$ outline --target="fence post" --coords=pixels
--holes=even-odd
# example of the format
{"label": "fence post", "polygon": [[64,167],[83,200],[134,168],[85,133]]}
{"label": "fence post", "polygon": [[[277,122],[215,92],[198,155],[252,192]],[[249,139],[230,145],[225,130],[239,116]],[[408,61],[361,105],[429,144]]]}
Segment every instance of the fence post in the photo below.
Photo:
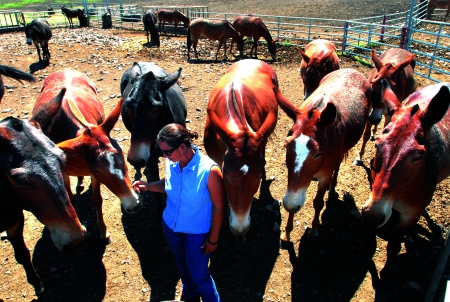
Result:
{"label": "fence post", "polygon": [[386,20],[387,18],[385,14],[383,17],[383,21],[382,25],[383,25],[381,29],[380,42],[384,42],[384,36],[385,30]]}
{"label": "fence post", "polygon": [[277,38],[281,37],[280,36],[280,33],[281,19],[279,16],[277,19]]}
{"label": "fence post", "polygon": [[23,13],[24,12],[21,12],[21,16],[25,27],[26,24],[25,17]]}
{"label": "fence post", "polygon": [[414,8],[415,4],[415,0],[411,0],[411,4],[410,8],[408,21],[407,25],[409,30],[406,32],[407,36],[405,37],[406,41],[406,44],[404,44],[404,49],[409,50],[410,41],[412,30],[410,30],[414,27],[413,16]]}
{"label": "fence post", "polygon": [[402,31],[400,44],[400,48],[403,49],[405,48],[406,41],[407,37],[408,29],[407,25],[405,25],[402,27]]}
{"label": "fence post", "polygon": [[344,32],[342,46],[342,52],[344,53],[346,49],[347,32],[348,30],[348,21],[345,21],[344,28]]}

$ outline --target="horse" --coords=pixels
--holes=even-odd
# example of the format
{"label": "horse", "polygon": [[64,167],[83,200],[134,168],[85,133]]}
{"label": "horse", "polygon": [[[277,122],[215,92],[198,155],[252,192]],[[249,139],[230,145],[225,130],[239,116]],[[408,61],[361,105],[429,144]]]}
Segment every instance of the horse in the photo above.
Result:
{"label": "horse", "polygon": [[63,176],[65,157],[62,151],[48,138],[42,132],[38,123],[34,120],[27,121],[8,116],[0,122],[0,192],[1,196],[0,203],[0,232],[6,231],[7,237],[12,245],[17,262],[23,266],[29,283],[33,286],[37,297],[44,292],[44,286],[32,263],[30,253],[25,243],[23,233],[25,220],[23,210],[31,211],[40,222],[44,224],[49,230],[53,241],[57,248],[65,252],[72,252],[87,236],[86,228],[80,222],[65,190]]}
{"label": "horse", "polygon": [[[50,53],[48,47],[48,42],[52,36],[52,31],[48,22],[44,19],[39,18],[34,20],[30,23],[25,25],[25,29],[26,43],[29,45],[34,44],[38,53],[39,61],[43,61],[45,59],[50,60]],[[42,49],[42,59],[41,54],[39,46],[40,45]]]}
{"label": "horse", "polygon": [[384,232],[388,239],[387,252],[387,259],[384,266],[381,270],[379,282],[376,287],[376,296],[384,291],[388,276],[394,266],[395,260],[401,248],[401,244],[407,231],[415,225],[426,208],[430,203],[438,183],[450,176],[450,131],[448,125],[450,125],[450,113],[448,109],[450,102],[450,83],[440,83],[424,87],[409,95],[403,106],[396,100],[399,105],[395,108],[390,122],[376,139],[375,152],[371,167],[372,186],[370,196],[362,208],[362,217],[364,225],[371,231],[367,252],[371,255],[375,252],[377,231],[389,222],[389,227]]}
{"label": "horse", "polygon": [[51,15],[55,15],[55,12],[52,6],[48,6],[47,9],[47,13],[50,18]]}
{"label": "horse", "polygon": [[428,1],[427,12],[427,19],[430,19],[431,21],[431,16],[433,12],[436,7],[442,9],[447,9],[444,20],[445,23],[450,13],[450,0],[430,0]]}
{"label": "horse", "polygon": [[144,25],[144,30],[146,31],[147,43],[149,43],[150,42],[149,37],[149,32],[150,34],[152,43],[158,47],[160,47],[160,39],[156,25],[157,21],[157,17],[156,13],[152,10],[148,10],[143,16],[142,20]]}
{"label": "horse", "polygon": [[[368,79],[373,89],[373,94],[371,104],[372,110],[369,117],[364,134],[359,154],[353,163],[356,165],[363,165],[362,159],[365,151],[365,147],[370,136],[371,129],[371,125],[374,125],[372,132],[372,139],[374,138],[377,130],[377,125],[381,120],[383,115],[385,119],[384,127],[390,122],[391,116],[393,112],[390,107],[386,105],[388,101],[387,98],[392,98],[392,95],[394,94],[396,98],[402,101],[416,89],[417,83],[414,77],[415,59],[413,54],[405,50],[398,48],[387,49],[379,58],[374,50],[372,50],[372,59],[375,66],[370,73]],[[393,92],[393,94],[384,93],[381,83],[382,79],[387,79],[387,84],[390,85]]]}
{"label": "horse", "polygon": [[309,239],[318,236],[318,229],[320,225],[320,213],[324,205],[324,197],[326,190],[329,190],[328,200],[335,198],[338,173],[341,163],[351,148],[356,145],[363,133],[367,119],[372,93],[372,87],[364,75],[354,69],[340,69],[330,73],[322,79],[317,89],[298,108],[290,102],[279,102],[280,106],[294,122],[285,140],[286,156],[286,164],[288,172],[288,182],[286,192],[283,198],[283,206],[289,214],[282,240],[290,240],[290,234],[293,228],[293,218],[295,213],[301,209],[306,200],[306,192],[313,178],[318,180],[318,188],[313,202],[315,211],[311,229],[308,234]]}
{"label": "horse", "polygon": [[[226,59],[226,41],[230,38],[232,39],[231,46],[235,41],[241,57],[243,54],[243,40],[234,27],[226,20],[211,20],[199,18],[192,21],[188,28],[187,38],[188,58],[189,61],[190,57],[190,49],[192,44],[194,51],[197,60],[198,56],[196,48],[200,35],[202,35],[206,38],[212,40],[218,40],[219,42],[218,48],[216,54],[216,61],[217,59],[218,53],[222,45],[224,45],[224,56]],[[231,53],[231,47],[230,50]]]}
{"label": "horse", "polygon": [[64,5],[60,7],[63,14],[64,15],[65,15],[68,20],[69,24],[69,28],[74,28],[73,21],[72,19],[77,18],[79,19],[84,16],[84,9],[75,9],[73,10],[65,7],[65,5]]}
{"label": "horse", "polygon": [[236,31],[243,37],[245,36],[253,38],[253,44],[250,52],[250,56],[252,56],[253,48],[255,51],[255,58],[257,58],[257,49],[258,41],[262,36],[267,42],[268,50],[273,60],[276,60],[276,42],[280,39],[273,40],[271,35],[269,31],[263,21],[258,17],[243,16],[239,16],[234,20],[232,24]]}
{"label": "horse", "polygon": [[188,28],[190,22],[189,18],[182,13],[176,10],[172,10],[162,9],[156,12],[159,22],[159,34],[161,34],[161,30],[164,30],[164,33],[167,34],[165,30],[165,22],[170,23],[174,23],[175,29],[175,36],[177,36],[177,29],[178,23],[183,22],[184,28]]}
{"label": "horse", "polygon": [[7,77],[12,78],[18,81],[22,84],[22,79],[23,81],[32,82],[37,82],[36,78],[32,75],[10,66],[0,65],[0,104],[5,92],[5,88],[3,80],[2,75]]}
{"label": "horse", "polygon": [[305,47],[305,51],[302,51],[299,47],[300,54],[302,55],[303,59],[300,65],[300,73],[304,86],[304,100],[306,100],[319,85],[320,81],[329,73],[340,68],[339,63],[339,58],[338,58],[335,46],[332,42],[324,39],[318,39],[312,41]]}
{"label": "horse", "polygon": [[41,92],[37,99],[32,112],[33,117],[38,115],[40,123],[46,125],[42,131],[63,150],[67,156],[67,163],[64,173],[67,191],[72,202],[75,200],[70,187],[70,176],[79,176],[78,188],[80,186],[81,176],[91,176],[91,183],[93,194],[93,203],[97,213],[97,225],[100,231],[100,237],[107,245],[110,241],[110,235],[103,220],[102,207],[102,198],[100,190],[100,184],[105,184],[108,189],[120,199],[124,211],[128,213],[136,213],[142,206],[139,196],[133,190],[122,150],[115,140],[110,138],[109,134],[120,116],[120,109],[122,105],[122,98],[109,115],[105,118],[103,107],[98,97],[96,86],[89,77],[77,71],[71,70],[53,72],[44,80]]}
{"label": "horse", "polygon": [[[128,162],[135,168],[140,176],[140,168],[147,167],[153,181],[160,180],[159,175],[158,162],[162,154],[155,142],[156,137],[160,130],[166,125],[172,123],[176,123],[186,126],[187,107],[184,95],[180,87],[177,82],[181,74],[181,67],[178,71],[168,74],[160,67],[153,62],[135,62],[132,67],[128,68],[124,73],[121,79],[120,88],[124,100],[121,110],[122,120],[126,128],[131,134],[130,148],[127,157]],[[158,212],[162,213],[162,198],[158,194]]]}
{"label": "horse", "polygon": [[285,98],[279,90],[277,77],[275,71],[265,62],[255,59],[247,59],[234,63],[219,80],[213,88],[210,95],[207,107],[207,116],[204,131],[204,146],[207,153],[222,169],[225,189],[230,207],[230,229],[237,236],[244,237],[250,226],[250,209],[253,197],[258,189],[264,173],[265,159],[265,149],[268,139],[276,127],[278,112],[278,100]]}

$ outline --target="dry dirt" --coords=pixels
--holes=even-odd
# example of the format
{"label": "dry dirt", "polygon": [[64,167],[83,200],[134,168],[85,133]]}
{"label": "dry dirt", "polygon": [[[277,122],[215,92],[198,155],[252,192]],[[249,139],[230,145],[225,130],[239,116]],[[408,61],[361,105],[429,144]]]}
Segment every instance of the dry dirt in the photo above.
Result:
{"label": "dry dirt", "polygon": [[[312,199],[316,189],[313,182],[305,206],[295,217],[295,228],[291,236],[292,242],[280,244],[278,226],[283,230],[287,214],[278,202],[284,194],[287,182],[283,141],[292,123],[280,109],[277,127],[266,149],[266,168],[267,180],[263,180],[260,191],[255,195],[251,211],[252,222],[245,247],[238,250],[226,218],[221,232],[219,247],[212,257],[210,267],[223,301],[373,301],[372,279],[365,260],[360,254],[366,238],[359,220],[358,211],[369,195],[369,184],[365,168],[352,165],[352,160],[357,156],[360,144],[353,148],[340,170],[337,189],[339,196],[337,200],[327,202],[321,218],[323,224],[316,242],[307,242],[305,236],[313,216]],[[57,250],[50,238],[48,230],[30,214],[26,212],[25,240],[32,253],[33,262],[47,289],[45,301],[159,301],[177,299],[180,294],[180,283],[175,262],[158,225],[153,194],[146,194],[143,209],[135,215],[121,213],[119,200],[107,188],[102,188],[105,221],[111,233],[112,243],[106,246],[99,240],[94,209],[90,202],[93,193],[89,188],[89,179],[85,179],[86,190],[77,195],[76,208],[81,221],[89,229],[91,236],[81,250],[69,256]],[[50,43],[51,63],[48,67],[38,64],[35,49],[25,45],[23,33],[0,34],[0,64],[14,66],[24,70],[32,70],[40,82],[23,86],[13,80],[4,79],[9,87],[0,107],[0,118],[11,115],[28,119],[44,78],[55,71],[67,68],[76,69],[91,76],[98,86],[100,99],[107,113],[114,107],[120,94],[119,84],[122,73],[136,61],[154,61],[168,72],[183,68],[180,84],[184,88],[188,106],[188,127],[202,134],[210,89],[236,59],[230,56],[228,61],[212,61],[216,43],[200,42],[204,47],[201,55],[206,61],[191,63],[186,62],[185,37],[162,36],[162,45],[160,49],[144,47],[146,40],[142,31],[57,28]],[[443,230],[435,236],[423,218],[411,231],[406,238],[389,282],[388,301],[423,301],[439,256],[450,220],[448,214],[450,187],[447,179],[438,186],[433,200],[427,210],[433,222]],[[3,239],[0,244],[0,301],[29,301],[35,299],[33,288],[26,282],[23,268],[16,263],[10,243]],[[303,97],[303,88],[298,72],[301,59],[297,50],[291,47],[279,47],[277,62],[270,63],[278,75],[281,90],[293,103],[300,104]],[[332,6],[328,5],[314,11],[318,17],[325,9],[336,18],[355,10],[363,1],[331,1]],[[111,134],[126,152],[129,146],[129,134],[120,119]],[[378,239],[378,249],[373,258],[378,269],[385,263],[386,241]],[[341,58],[341,68],[355,68],[367,76],[371,69],[346,58]],[[223,5],[234,5],[235,11],[244,12],[271,1],[248,1],[248,7],[236,8],[237,1],[225,1]],[[363,11],[370,15],[381,14],[385,8],[380,3],[378,8]],[[260,59],[269,60],[270,56],[264,46],[260,46]],[[368,142],[366,161],[372,156],[373,142]],[[432,83],[419,77],[420,86],[424,86]],[[404,11],[410,1],[399,1]],[[311,10],[312,1],[300,1]],[[276,14],[271,11],[259,9],[258,13]],[[216,11],[225,11],[226,7],[218,7]],[[349,192],[350,198],[342,197],[345,192]],[[293,15],[281,10],[278,14]],[[196,143],[203,145],[201,136]],[[440,297],[442,289],[435,296]]]}

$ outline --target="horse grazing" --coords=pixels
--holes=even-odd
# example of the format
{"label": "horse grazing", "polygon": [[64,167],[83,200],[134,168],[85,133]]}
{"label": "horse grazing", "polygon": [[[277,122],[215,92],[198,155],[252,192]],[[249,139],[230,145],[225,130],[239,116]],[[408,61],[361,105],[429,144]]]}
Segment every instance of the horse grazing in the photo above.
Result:
{"label": "horse grazing", "polygon": [[68,20],[69,24],[69,28],[74,28],[73,21],[72,19],[77,18],[79,19],[83,17],[84,15],[84,9],[75,9],[73,10],[65,7],[65,5],[64,5],[60,7],[63,14]]}
{"label": "horse grazing", "polygon": [[[190,57],[190,49],[192,44],[194,51],[197,60],[198,56],[196,48],[200,35],[202,35],[206,38],[212,40],[218,40],[219,42],[218,48],[216,54],[216,61],[217,59],[218,53],[223,44],[224,46],[224,56],[226,59],[226,41],[230,38],[232,39],[231,46],[235,41],[241,57],[243,54],[243,40],[236,30],[228,21],[224,20],[211,20],[199,18],[192,21],[188,28],[187,38],[188,58],[189,61]],[[231,47],[230,50],[231,53]]]}
{"label": "horse grazing", "polygon": [[23,235],[24,225],[24,217],[23,210],[31,211],[41,223],[49,229],[53,241],[59,250],[66,252],[73,251],[87,236],[86,228],[82,226],[70,201],[64,186],[63,174],[65,157],[62,151],[48,138],[42,132],[39,125],[33,119],[29,122],[11,117],[7,117],[0,122],[0,192],[1,196],[0,203],[0,232],[6,231],[8,239],[12,244],[17,262],[24,267],[28,281],[34,288],[37,296],[45,291],[40,278],[33,266],[28,248],[25,244]]}
{"label": "horse grazing", "polygon": [[177,28],[179,23],[183,21],[184,28],[188,28],[190,22],[189,18],[182,13],[176,10],[172,10],[162,9],[156,12],[159,22],[159,34],[161,34],[161,30],[163,30],[165,34],[167,34],[165,30],[165,22],[170,23],[174,23],[175,29],[175,36],[177,36]]}
{"label": "horse grazing", "polygon": [[329,74],[322,79],[318,88],[297,108],[290,102],[279,102],[280,106],[294,122],[285,141],[286,153],[286,164],[288,171],[288,180],[287,189],[283,199],[283,206],[289,214],[285,232],[281,239],[290,240],[290,234],[293,228],[293,219],[294,213],[300,210],[306,201],[306,192],[313,178],[318,180],[318,187],[314,202],[315,215],[312,224],[312,228],[308,236],[317,236],[320,223],[320,213],[324,205],[324,196],[327,189],[329,189],[328,199],[334,198],[340,164],[352,147],[357,144],[364,130],[367,119],[372,91],[370,84],[364,75],[353,69],[340,69]]}
{"label": "horse grazing", "polygon": [[[383,115],[385,119],[384,127],[389,123],[393,111],[387,104],[392,102],[392,96],[395,95],[395,98],[402,101],[416,89],[417,84],[414,78],[415,59],[413,54],[405,50],[398,48],[391,48],[378,57],[374,49],[372,52],[372,57],[375,67],[370,73],[368,79],[371,84],[373,89],[373,93],[371,105],[372,109],[365,130],[359,155],[355,160],[353,164],[360,165],[364,162],[362,159],[365,151],[365,147],[370,135],[371,129],[371,125],[374,125],[372,132],[372,137],[375,137],[377,125],[381,120]],[[388,93],[384,93],[382,86],[382,80],[387,80],[385,85],[389,85],[394,94]]]}
{"label": "horse grazing", "polygon": [[[448,109],[450,102],[450,83],[440,83],[424,87],[410,95],[406,100],[404,105],[396,108],[390,122],[376,139],[374,158],[371,167],[372,187],[370,196],[362,208],[363,223],[372,230],[370,245],[371,253],[376,249],[376,231],[390,220],[396,222],[388,231],[387,260],[384,267],[380,272],[380,282],[376,292],[382,291],[385,284],[386,278],[394,265],[394,261],[400,250],[405,233],[416,224],[422,214],[431,201],[437,184],[450,175],[450,130],[448,126],[450,122],[450,114]],[[394,216],[399,218],[393,220]]]}
{"label": "horse grazing", "polygon": [[32,75],[10,66],[0,65],[0,104],[5,92],[5,88],[3,80],[2,75],[16,80],[23,84],[22,81],[32,82],[36,82],[36,78]]}
{"label": "horse grazing", "polygon": [[[156,137],[160,130],[166,125],[172,123],[176,123],[186,126],[187,107],[185,98],[181,89],[177,82],[181,74],[181,69],[168,75],[164,70],[154,63],[142,62],[137,63],[135,62],[132,67],[126,70],[123,75],[121,80],[120,87],[123,99],[124,99],[121,111],[123,123],[131,134],[131,140],[127,158],[128,162],[135,167],[136,171],[140,174],[140,168],[147,167],[153,181],[159,180],[158,162],[162,154],[155,142]],[[163,209],[161,196],[158,195],[158,205],[161,213]]]}
{"label": "horse grazing", "polygon": [[64,172],[67,190],[72,202],[74,198],[70,188],[70,176],[91,176],[91,184],[93,192],[93,201],[97,214],[97,224],[100,231],[100,238],[109,244],[109,234],[103,219],[102,208],[102,199],[100,191],[100,184],[105,184],[112,193],[119,197],[124,210],[129,213],[136,213],[142,205],[137,194],[133,190],[122,150],[115,140],[111,139],[109,135],[120,115],[122,99],[105,119],[102,105],[98,97],[95,85],[89,77],[77,71],[68,70],[51,73],[44,81],[41,92],[33,108],[33,115],[43,126],[43,132],[67,154],[67,164]]}
{"label": "horse grazing", "polygon": [[338,58],[335,46],[332,42],[322,39],[312,40],[306,47],[305,51],[299,50],[303,58],[303,59],[300,65],[300,73],[304,86],[304,99],[306,100],[317,88],[321,80],[329,73],[340,68],[339,63],[339,58]]}
{"label": "horse grazing", "polygon": [[276,60],[276,43],[279,39],[273,40],[271,35],[265,24],[263,22],[259,17],[239,16],[234,20],[232,24],[235,29],[239,32],[240,36],[244,37],[244,36],[253,38],[253,44],[250,52],[250,56],[252,56],[253,48],[255,51],[255,58],[257,58],[257,49],[258,41],[262,36],[267,42],[268,46],[268,50],[273,60]]}
{"label": "horse grazing", "polygon": [[204,144],[207,154],[222,167],[225,189],[230,207],[230,226],[233,233],[239,236],[245,236],[250,226],[250,209],[253,197],[257,191],[264,173],[266,144],[276,125],[278,112],[278,101],[285,98],[279,90],[277,77],[274,71],[267,63],[254,59],[246,59],[233,64],[212,89],[207,108],[207,115],[204,134]]}
{"label": "horse grazing", "polygon": [[436,7],[442,9],[447,9],[444,20],[445,23],[450,13],[450,0],[430,0],[428,1],[427,12],[427,19],[431,19],[431,15]]}
{"label": "horse grazing", "polygon": [[[38,53],[39,61],[43,61],[45,58],[49,60],[51,56],[48,47],[48,42],[52,36],[52,32],[49,23],[44,19],[39,18],[33,20],[30,24],[25,25],[25,29],[26,43],[29,45],[34,44]],[[40,45],[42,49],[42,59],[41,54],[39,46]]]}
{"label": "horse grazing", "polygon": [[142,21],[143,21],[144,29],[146,32],[147,39],[147,43],[149,43],[150,42],[149,37],[149,32],[151,38],[152,44],[157,45],[155,46],[160,47],[160,39],[156,25],[157,21],[157,17],[156,13],[152,10],[148,10],[143,16]]}

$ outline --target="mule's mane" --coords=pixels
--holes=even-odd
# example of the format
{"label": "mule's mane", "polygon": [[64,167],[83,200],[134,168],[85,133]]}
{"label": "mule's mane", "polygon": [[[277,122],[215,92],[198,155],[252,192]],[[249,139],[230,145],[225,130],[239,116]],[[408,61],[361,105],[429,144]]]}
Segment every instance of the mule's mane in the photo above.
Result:
{"label": "mule's mane", "polygon": [[274,41],[273,40],[273,38],[272,38],[270,33],[264,22],[259,18],[258,17],[260,24],[261,28],[262,26],[263,32],[262,32],[264,39],[268,42]]}

